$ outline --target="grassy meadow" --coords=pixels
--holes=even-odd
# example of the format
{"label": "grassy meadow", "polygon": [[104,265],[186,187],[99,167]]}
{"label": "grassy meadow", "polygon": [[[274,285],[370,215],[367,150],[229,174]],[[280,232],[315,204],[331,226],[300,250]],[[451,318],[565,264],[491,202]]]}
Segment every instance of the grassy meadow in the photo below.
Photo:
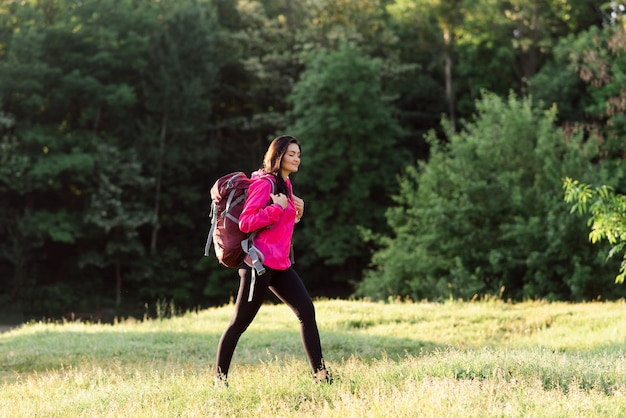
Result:
{"label": "grassy meadow", "polygon": [[575,304],[536,301],[513,304],[494,299],[470,302],[423,303],[322,300],[315,302],[325,358],[336,379],[332,385],[313,385],[301,343],[297,320],[285,305],[265,305],[240,341],[231,368],[228,388],[213,386],[214,361],[217,342],[233,311],[232,305],[188,313],[171,318],[142,321],[125,320],[113,325],[74,323],[31,323],[0,335],[0,417],[310,417],[510,417],[626,417],[626,305],[625,301]]}

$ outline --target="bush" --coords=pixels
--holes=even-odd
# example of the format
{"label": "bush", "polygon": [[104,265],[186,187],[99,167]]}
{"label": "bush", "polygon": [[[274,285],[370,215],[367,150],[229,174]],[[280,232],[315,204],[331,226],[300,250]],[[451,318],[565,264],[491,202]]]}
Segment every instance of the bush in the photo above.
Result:
{"label": "bush", "polygon": [[531,99],[518,100],[512,95],[506,100],[487,93],[477,104],[478,115],[458,134],[443,122],[447,141],[438,141],[432,133],[427,138],[432,147],[430,160],[409,168],[400,180],[400,192],[395,199],[397,205],[387,211],[387,220],[395,235],[374,237],[382,247],[373,257],[373,266],[357,289],[357,295],[382,298],[394,295],[408,296],[414,299],[469,298],[476,294],[501,294],[512,299],[539,298],[576,300],[617,296],[622,290],[611,286],[611,268],[598,253],[607,248],[590,248],[583,225],[568,215],[568,207],[563,203],[561,179],[565,177],[590,178],[601,176],[602,166],[593,167],[586,155],[586,146],[580,137],[567,136],[554,124],[556,110],[540,111],[533,107]]}

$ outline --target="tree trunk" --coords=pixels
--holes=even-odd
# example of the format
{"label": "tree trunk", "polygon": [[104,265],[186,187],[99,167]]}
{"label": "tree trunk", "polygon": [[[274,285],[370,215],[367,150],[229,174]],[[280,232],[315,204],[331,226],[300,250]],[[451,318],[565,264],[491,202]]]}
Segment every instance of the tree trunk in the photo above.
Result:
{"label": "tree trunk", "polygon": [[167,113],[165,113],[162,119],[159,148],[159,152],[157,164],[157,170],[155,190],[154,220],[151,239],[150,249],[150,253],[152,256],[156,254],[158,237],[158,232],[160,228],[159,215],[160,217],[160,203],[162,184],[164,162],[165,150],[165,145],[167,130]]}
{"label": "tree trunk", "polygon": [[98,131],[101,119],[102,113],[102,108],[103,107],[99,106],[94,117],[93,127],[93,131],[94,135]]}
{"label": "tree trunk", "polygon": [[115,292],[116,306],[119,307],[121,303],[121,289],[122,285],[121,268],[119,254],[116,257],[115,265],[116,287]]}
{"label": "tree trunk", "polygon": [[452,128],[455,129],[455,100],[453,86],[453,75],[452,77],[453,61],[451,51],[452,47],[451,42],[452,44],[451,38],[450,29],[444,28],[443,35],[444,33],[444,44],[445,42],[444,58],[445,91],[448,107],[449,117]]}

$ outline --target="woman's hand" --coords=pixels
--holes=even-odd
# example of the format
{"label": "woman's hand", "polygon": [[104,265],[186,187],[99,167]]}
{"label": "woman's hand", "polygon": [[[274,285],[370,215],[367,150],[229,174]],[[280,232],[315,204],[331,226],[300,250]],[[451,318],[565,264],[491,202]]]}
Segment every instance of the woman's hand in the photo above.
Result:
{"label": "woman's hand", "polygon": [[303,215],[304,211],[304,203],[303,199],[300,198],[295,195],[293,195],[294,204],[296,208],[296,222],[298,222]]}
{"label": "woman's hand", "polygon": [[279,204],[281,206],[283,210],[287,207],[288,203],[288,199],[287,199],[286,195],[282,194],[283,193],[280,193],[276,194],[270,194],[270,198],[271,198],[273,203],[275,204]]}

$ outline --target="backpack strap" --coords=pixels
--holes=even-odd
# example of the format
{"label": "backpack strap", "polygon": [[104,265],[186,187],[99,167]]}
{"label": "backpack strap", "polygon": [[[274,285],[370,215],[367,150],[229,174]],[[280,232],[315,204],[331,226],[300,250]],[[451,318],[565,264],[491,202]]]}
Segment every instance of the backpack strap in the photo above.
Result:
{"label": "backpack strap", "polygon": [[216,228],[217,218],[217,212],[218,212],[216,204],[212,201],[211,208],[210,216],[211,218],[211,225],[205,246],[204,256],[208,256],[209,254],[212,242],[213,234]]}
{"label": "backpack strap", "polygon": [[234,195],[236,190],[233,190],[229,195],[225,208],[221,215],[225,214],[224,219],[224,225],[226,225],[226,217],[238,225],[238,219],[236,218],[229,212],[232,206],[235,206],[241,202],[244,201],[247,195],[247,192],[241,195],[237,198],[233,200]]}
{"label": "backpack strap", "polygon": [[[263,179],[270,182],[271,186],[271,194],[274,194],[275,192],[275,183],[273,179],[273,175],[269,174],[266,174],[259,178],[258,180]],[[270,201],[271,203],[271,198]]]}

